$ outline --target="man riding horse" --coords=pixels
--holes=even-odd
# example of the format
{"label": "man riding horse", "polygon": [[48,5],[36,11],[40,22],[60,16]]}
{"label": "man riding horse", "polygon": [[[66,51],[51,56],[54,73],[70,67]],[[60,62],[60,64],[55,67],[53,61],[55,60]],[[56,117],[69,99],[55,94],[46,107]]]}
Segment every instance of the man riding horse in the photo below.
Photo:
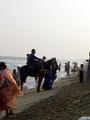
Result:
{"label": "man riding horse", "polygon": [[31,54],[27,54],[27,65],[22,66],[20,70],[21,85],[21,91],[23,88],[23,84],[26,80],[27,76],[35,77],[36,79],[37,75],[39,79],[38,82],[37,91],[39,92],[40,91],[40,87],[42,80],[49,72],[50,66],[52,66],[52,81],[54,81],[56,77],[56,72],[58,68],[58,66],[55,58],[53,58],[47,61],[45,61],[35,56],[36,51],[37,50],[33,49],[31,50]]}
{"label": "man riding horse", "polygon": [[36,52],[35,48],[34,50],[33,48],[31,51],[31,54],[27,56],[27,63],[28,69],[32,69],[36,71],[38,74],[39,72],[42,67],[42,59],[39,58],[35,56]]}

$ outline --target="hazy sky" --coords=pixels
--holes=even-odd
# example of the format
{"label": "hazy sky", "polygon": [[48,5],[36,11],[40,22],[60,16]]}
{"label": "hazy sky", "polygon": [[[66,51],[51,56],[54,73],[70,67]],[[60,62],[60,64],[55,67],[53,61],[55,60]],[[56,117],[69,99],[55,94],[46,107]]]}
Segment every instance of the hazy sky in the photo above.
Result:
{"label": "hazy sky", "polygon": [[85,58],[83,59],[88,58],[88,53],[90,50],[90,0],[0,0],[0,56],[13,56],[26,57],[26,54],[30,52],[33,47],[37,50],[37,54],[35,54],[39,57],[45,56],[49,58],[54,57],[65,59],[74,58],[72,59]]}

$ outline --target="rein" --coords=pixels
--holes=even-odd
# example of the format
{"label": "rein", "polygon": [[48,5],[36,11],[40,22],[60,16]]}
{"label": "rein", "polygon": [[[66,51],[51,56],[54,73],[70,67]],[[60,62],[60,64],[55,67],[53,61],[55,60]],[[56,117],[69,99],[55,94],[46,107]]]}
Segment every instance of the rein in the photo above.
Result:
{"label": "rein", "polygon": [[52,64],[54,69],[56,68],[55,60],[52,60]]}

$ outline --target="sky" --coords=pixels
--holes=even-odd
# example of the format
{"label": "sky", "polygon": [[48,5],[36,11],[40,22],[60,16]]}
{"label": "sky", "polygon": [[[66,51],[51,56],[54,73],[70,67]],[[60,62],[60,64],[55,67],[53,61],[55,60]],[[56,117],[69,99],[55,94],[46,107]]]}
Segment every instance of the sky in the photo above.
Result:
{"label": "sky", "polygon": [[40,57],[41,59],[44,55],[48,58],[57,57],[55,58],[66,59],[87,59],[88,57],[88,53],[90,50],[90,0],[0,0],[0,56],[11,56],[22,57],[26,57],[26,54],[30,52],[32,48],[36,49],[36,56]]}

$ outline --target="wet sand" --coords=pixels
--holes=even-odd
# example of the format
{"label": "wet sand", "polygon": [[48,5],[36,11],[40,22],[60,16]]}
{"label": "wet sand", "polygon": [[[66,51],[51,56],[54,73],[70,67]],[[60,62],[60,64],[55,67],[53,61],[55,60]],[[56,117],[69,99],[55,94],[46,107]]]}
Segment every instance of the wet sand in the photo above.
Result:
{"label": "wet sand", "polygon": [[75,75],[70,75],[69,77],[61,79],[61,80],[55,82],[52,90],[42,90],[42,88],[40,93],[38,93],[37,94],[36,89],[26,90],[24,92],[24,96],[20,97],[17,98],[17,107],[15,111],[16,114],[8,118],[8,120],[76,120],[81,116],[89,116],[90,114],[90,83],[85,81],[85,82],[81,84],[78,79],[77,73],[73,74]]}

